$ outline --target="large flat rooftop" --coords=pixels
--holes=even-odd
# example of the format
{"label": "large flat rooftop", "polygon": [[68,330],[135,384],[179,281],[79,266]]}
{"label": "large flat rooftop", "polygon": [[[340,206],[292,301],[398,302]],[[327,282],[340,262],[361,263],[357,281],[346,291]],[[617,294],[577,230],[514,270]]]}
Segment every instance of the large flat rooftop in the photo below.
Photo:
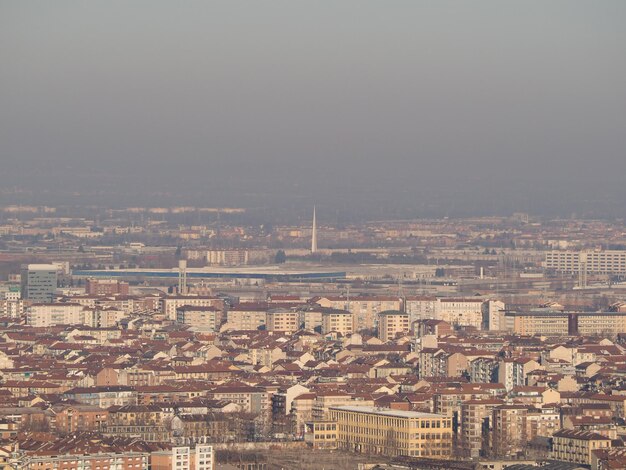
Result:
{"label": "large flat rooftop", "polygon": [[445,416],[431,413],[388,409],[370,406],[339,406],[335,407],[330,407],[331,410],[335,410],[375,414],[385,416],[403,418],[407,419],[410,418],[445,418]]}
{"label": "large flat rooftop", "polygon": [[[187,268],[186,272],[188,279],[234,278],[247,279],[306,280],[322,280],[343,279],[347,276],[345,271],[331,271],[310,269],[296,270],[282,269],[276,266],[269,267],[250,267],[228,268],[221,267]],[[82,270],[73,270],[72,275],[79,277],[112,278],[164,278],[177,279],[179,275],[179,268],[170,269],[136,269]]]}

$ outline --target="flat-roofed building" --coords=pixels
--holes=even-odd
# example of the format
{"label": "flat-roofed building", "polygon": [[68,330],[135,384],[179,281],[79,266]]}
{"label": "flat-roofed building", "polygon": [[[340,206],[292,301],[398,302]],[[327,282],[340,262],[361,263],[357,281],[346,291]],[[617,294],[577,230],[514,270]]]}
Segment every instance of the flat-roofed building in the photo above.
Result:
{"label": "flat-roofed building", "polygon": [[438,310],[436,313],[436,318],[446,321],[452,325],[467,326],[472,326],[480,330],[483,323],[483,305],[484,301],[482,299],[466,298],[441,298],[439,301]]}
{"label": "flat-roofed building", "polygon": [[324,449],[329,450],[337,448],[337,424],[333,421],[313,421],[305,423],[305,428],[306,430],[304,436],[305,443],[309,446],[315,449]]}
{"label": "flat-roofed building", "polygon": [[123,452],[106,452],[78,453],[65,453],[62,455],[51,455],[50,451],[41,454],[33,453],[24,459],[24,463],[20,462],[19,468],[26,470],[69,470],[78,468],[89,469],[105,468],[123,470],[146,470],[149,468],[150,452],[135,452],[130,450]]}
{"label": "flat-roofed building", "polygon": [[247,265],[249,261],[249,254],[248,250],[208,250],[206,253],[206,260],[209,265],[230,266],[234,266]]}
{"label": "flat-roofed building", "polygon": [[493,408],[492,416],[492,424],[493,428],[492,437],[492,447],[493,451],[496,456],[511,456],[523,452],[528,442],[527,425],[527,420],[528,406],[520,404],[506,404]]}
{"label": "flat-roofed building", "polygon": [[58,269],[57,265],[51,264],[30,264],[22,266],[21,272],[21,282],[22,298],[36,302],[49,303],[53,301],[57,285],[57,277]]}
{"label": "flat-roofed building", "polygon": [[614,336],[618,334],[626,332],[626,313],[612,312],[596,312],[592,313],[582,313],[572,314],[575,320],[576,330],[579,335],[588,336]]}
{"label": "flat-roofed building", "polygon": [[221,317],[221,311],[215,307],[204,307],[184,306],[176,309],[177,315],[176,322],[191,327],[192,330],[213,332],[217,330],[219,325],[219,320]]}
{"label": "flat-roofed building", "polygon": [[150,462],[152,470],[213,470],[215,467],[215,455],[213,446],[204,444],[197,444],[194,448],[183,446],[174,447],[170,450],[158,451],[151,454]]}
{"label": "flat-roofed building", "polygon": [[300,312],[293,310],[292,309],[280,309],[274,309],[267,312],[267,331],[277,331],[291,333],[300,329]]}
{"label": "flat-roofed building", "polygon": [[578,274],[583,268],[586,273],[601,274],[626,274],[626,250],[596,250],[564,251],[555,250],[545,253],[544,267],[547,269],[570,274]]}
{"label": "flat-roofed building", "polygon": [[176,319],[176,313],[177,309],[184,306],[203,307],[215,307],[221,310],[224,308],[224,300],[218,297],[204,296],[172,296],[166,297],[161,300],[162,311],[165,315],[167,319],[175,321]]}
{"label": "flat-roofed building", "polygon": [[346,310],[327,309],[322,312],[322,333],[327,334],[332,332],[336,332],[344,336],[354,333],[354,317],[352,313]]}
{"label": "flat-roofed building", "polygon": [[389,456],[403,456],[426,457],[434,459],[446,459],[451,456],[452,448],[452,421],[450,417],[436,414],[387,409],[365,406],[341,406],[329,408],[329,419],[337,423],[337,441],[339,449],[374,454],[381,454]]}
{"label": "flat-roofed building", "polygon": [[372,329],[377,327],[378,313],[388,310],[400,310],[401,306],[401,300],[399,297],[385,296],[359,296],[351,298],[340,296],[327,296],[314,298],[313,301],[323,307],[341,310],[348,310],[354,314],[355,331],[359,331],[365,329]]}
{"label": "flat-roofed building", "polygon": [[115,279],[94,279],[90,278],[85,281],[85,292],[89,295],[112,295],[116,294],[125,295],[129,295],[129,283]]}
{"label": "flat-roofed building", "polygon": [[567,313],[559,312],[515,312],[506,315],[512,315],[514,318],[514,333],[523,336],[542,335],[567,336],[570,332],[570,317]]}
{"label": "flat-roofed building", "polygon": [[267,315],[268,307],[267,303],[256,303],[249,302],[245,303],[240,303],[229,307],[226,316],[227,320],[223,328],[229,330],[254,330],[264,328],[267,322]]}
{"label": "flat-roofed building", "polygon": [[30,306],[27,310],[27,325],[35,327],[47,327],[55,325],[74,325],[82,323],[81,318],[81,313],[83,309],[82,305],[75,303],[42,303]]}
{"label": "flat-roofed building", "polygon": [[568,312],[546,311],[532,311],[528,312],[507,312],[507,316],[513,318],[515,335],[530,335],[561,336],[572,335],[595,336],[614,336],[626,331],[626,313],[616,312]]}
{"label": "flat-roofed building", "polygon": [[403,299],[404,309],[403,309],[409,316],[411,323],[420,320],[436,319],[435,318],[438,302],[437,297],[425,296],[408,296]]}
{"label": "flat-roofed building", "polygon": [[465,456],[472,458],[486,456],[490,448],[490,438],[492,427],[493,408],[504,404],[503,400],[493,399],[474,399],[464,401],[461,405],[461,445]]}
{"label": "flat-roofed building", "polygon": [[399,334],[404,335],[409,333],[410,329],[410,318],[409,314],[399,311],[385,311],[378,314],[378,338],[385,342],[394,340]]}

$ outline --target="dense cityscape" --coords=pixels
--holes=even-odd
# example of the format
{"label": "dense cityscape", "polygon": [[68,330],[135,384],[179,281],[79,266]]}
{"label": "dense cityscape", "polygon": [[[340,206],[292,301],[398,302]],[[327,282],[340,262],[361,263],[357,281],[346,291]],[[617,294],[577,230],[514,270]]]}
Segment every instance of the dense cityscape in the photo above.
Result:
{"label": "dense cityscape", "polygon": [[338,227],[325,223],[323,210],[311,208],[311,218],[290,226],[249,223],[256,218],[246,209],[181,207],[75,210],[93,217],[70,217],[68,207],[4,206],[1,215],[0,386],[1,458],[7,469],[131,468],[264,469],[285,468],[435,469],[622,468],[626,463],[625,426],[626,384],[626,232],[622,221],[536,218],[523,212],[506,217],[375,221]]}
{"label": "dense cityscape", "polygon": [[626,0],[534,0],[333,0],[185,0],[0,0],[0,470],[626,470]]}

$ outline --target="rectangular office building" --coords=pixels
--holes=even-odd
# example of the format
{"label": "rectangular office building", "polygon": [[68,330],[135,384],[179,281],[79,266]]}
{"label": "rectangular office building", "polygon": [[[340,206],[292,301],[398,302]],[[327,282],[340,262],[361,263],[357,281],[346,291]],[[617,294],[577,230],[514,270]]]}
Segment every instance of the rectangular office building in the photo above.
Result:
{"label": "rectangular office building", "polygon": [[329,408],[329,419],[337,423],[337,448],[351,451],[392,456],[406,456],[423,457],[437,459],[449,459],[452,451],[452,425],[450,417],[437,414],[387,409],[368,406],[339,406]]}
{"label": "rectangular office building", "polygon": [[57,285],[57,266],[50,264],[31,264],[27,265],[23,265],[21,271],[21,277],[22,297],[27,300],[40,303],[48,303],[53,301]]}

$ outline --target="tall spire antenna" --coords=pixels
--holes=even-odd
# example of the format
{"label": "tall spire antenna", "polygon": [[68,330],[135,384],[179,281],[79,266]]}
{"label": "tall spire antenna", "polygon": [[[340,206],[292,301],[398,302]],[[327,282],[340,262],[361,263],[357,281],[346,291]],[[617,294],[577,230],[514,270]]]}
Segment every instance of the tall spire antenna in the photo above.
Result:
{"label": "tall spire antenna", "polygon": [[311,249],[311,253],[316,253],[317,251],[317,237],[316,216],[316,208],[314,205],[313,213],[312,228]]}

